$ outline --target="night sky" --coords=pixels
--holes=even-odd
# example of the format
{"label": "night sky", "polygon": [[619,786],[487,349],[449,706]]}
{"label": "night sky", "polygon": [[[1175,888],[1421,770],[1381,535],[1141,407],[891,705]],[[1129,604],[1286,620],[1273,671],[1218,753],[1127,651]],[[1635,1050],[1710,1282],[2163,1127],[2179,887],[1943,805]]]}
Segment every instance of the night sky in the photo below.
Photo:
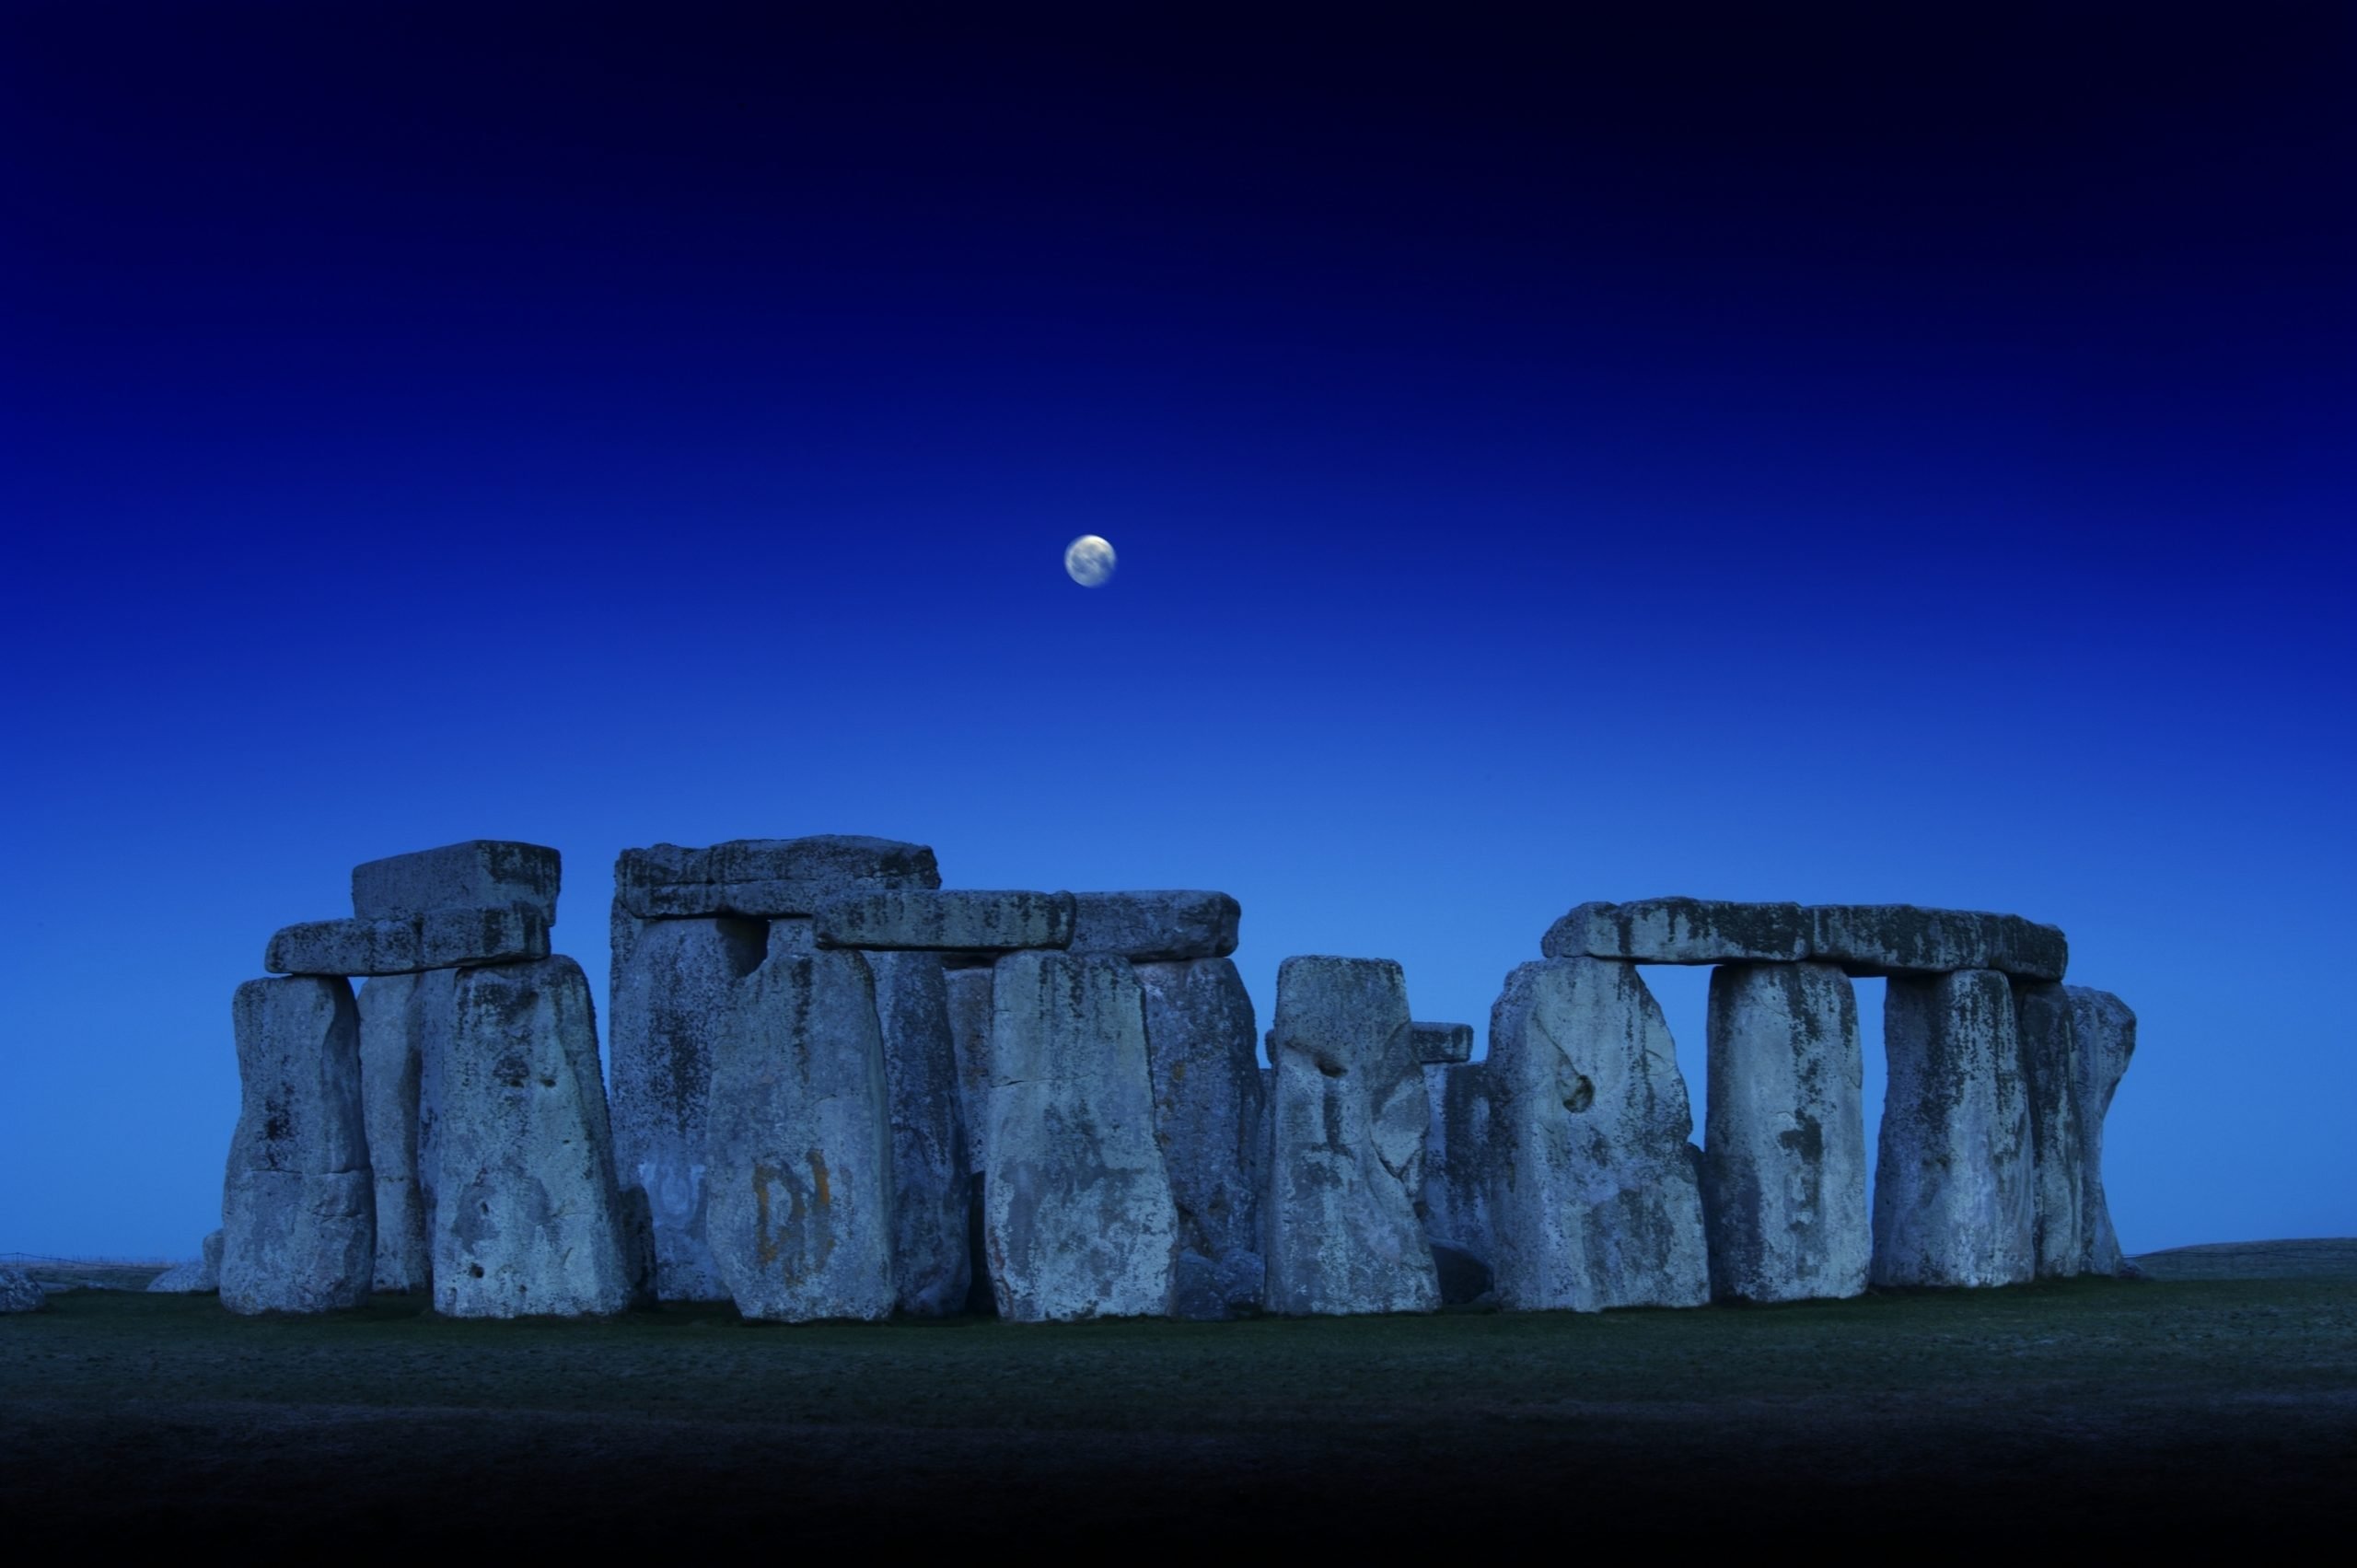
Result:
{"label": "night sky", "polygon": [[[2357,495],[2357,22],[2342,6],[1757,8],[1543,30],[1456,6],[1338,17],[1112,6],[1072,15],[868,8],[756,24],[677,7],[11,4],[0,35],[0,768],[11,873],[0,896],[0,1251],[184,1255],[214,1224],[237,1092],[228,1000],[280,923],[346,913],[353,863],[483,835],[555,844],[568,863],[559,937],[603,993],[611,861],[624,845],[849,830],[928,842],[958,887],[1222,887],[1246,907],[1241,965],[1265,1024],[1279,959],[1304,951],[1399,958],[1419,1016],[1484,1022],[1500,981],[1571,903],[1666,893],[2015,910],[2069,931],[2073,980],[2120,992],[2142,1016],[2142,1047],[2108,1123],[2111,1199],[2126,1247],[2357,1231],[2351,1035],[2351,498]],[[1698,1104],[1706,970],[1654,970]],[[1109,587],[1076,587],[1059,557],[1085,531],[1120,552]],[[1860,984],[1876,1109],[1880,984]]]}

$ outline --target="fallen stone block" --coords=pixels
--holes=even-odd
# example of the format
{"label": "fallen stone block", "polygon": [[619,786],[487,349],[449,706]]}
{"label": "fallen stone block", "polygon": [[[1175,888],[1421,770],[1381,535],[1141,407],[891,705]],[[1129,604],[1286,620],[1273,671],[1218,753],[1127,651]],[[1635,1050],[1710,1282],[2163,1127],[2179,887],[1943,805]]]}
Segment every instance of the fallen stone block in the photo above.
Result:
{"label": "fallen stone block", "polygon": [[432,970],[534,961],[549,956],[548,928],[536,911],[504,909],[440,909],[418,916],[390,920],[343,919],[292,924],[273,935],[266,952],[264,968],[273,974],[366,977],[415,973]]}
{"label": "fallen stone block", "polygon": [[373,978],[358,991],[363,1107],[375,1183],[376,1255],[373,1289],[385,1293],[424,1292],[429,1288],[432,1256],[430,1173],[432,1089],[438,1091],[440,1057],[454,1027],[458,970]]}
{"label": "fallen stone block", "polygon": [[2118,1276],[2128,1270],[2109,1212],[2102,1175],[2103,1130],[2107,1112],[2136,1049],[2137,1016],[2120,998],[2109,993],[2081,986],[2068,986],[2064,989],[2071,1004],[2078,1074],[2077,1104],[2080,1142],[2082,1272]]}
{"label": "fallen stone block", "polygon": [[1886,988],[1885,1040],[1889,1069],[1873,1203],[1873,1283],[1883,1286],[1988,1286],[2024,1283],[2035,1275],[2034,1190],[2027,1103],[2013,995],[2003,973],[1970,970],[1930,975],[1894,975]]}
{"label": "fallen stone block", "polygon": [[853,889],[937,889],[941,881],[934,851],[924,845],[856,835],[819,835],[797,838],[730,841],[702,849],[666,844],[623,851],[616,865],[617,905],[641,920],[730,916],[749,918],[809,917],[828,897]]}
{"label": "fallen stone block", "polygon": [[1421,1191],[1428,1108],[1400,966],[1391,960],[1294,956],[1280,966],[1273,1038],[1275,1077],[1268,1203],[1268,1307],[1288,1315],[1430,1312],[1441,1305],[1437,1276],[1414,1202]]}
{"label": "fallen stone block", "polygon": [[947,1316],[964,1310],[970,1288],[969,1237],[970,1196],[946,979],[940,958],[929,953],[879,951],[865,955],[872,976],[889,1107],[892,1187],[891,1249],[900,1311],[914,1316]]}
{"label": "fallen stone block", "polygon": [[816,936],[819,947],[1004,953],[1022,949],[1062,949],[1072,940],[1074,903],[1071,894],[1016,891],[889,889],[841,895],[825,902],[817,912]]}
{"label": "fallen stone block", "polygon": [[353,914],[363,920],[407,920],[440,910],[517,908],[531,912],[544,929],[556,923],[562,858],[553,848],[517,842],[478,840],[376,860],[356,866],[352,873]]}
{"label": "fallen stone block", "polygon": [[889,1095],[874,981],[867,963],[858,953],[784,953],[744,978],[730,1024],[720,1032],[714,1056],[705,1164],[708,1172],[705,1232],[717,1270],[741,1313],[750,1318],[795,1322],[888,1318],[898,1297],[893,1258],[893,1156]]}
{"label": "fallen stone block", "polygon": [[468,970],[457,981],[452,1033],[441,1059],[431,1274],[434,1309],[451,1317],[598,1316],[618,1313],[643,1298],[642,1266],[617,1184],[590,990],[576,963],[556,956],[533,963]]}
{"label": "fallen stone block", "polygon": [[209,1294],[218,1291],[220,1264],[225,1242],[225,1231],[216,1229],[202,1238],[200,1258],[180,1263],[161,1273],[146,1286],[147,1292],[164,1294]]}
{"label": "fallen stone block", "polygon": [[1523,965],[1512,972],[1493,1010],[1489,1062],[1494,1102],[1489,1185],[1497,1298],[1508,1309],[1589,1311],[1632,1306],[1696,1307],[1709,1300],[1708,1262],[1690,1105],[1665,1018],[1633,963],[1577,956]]}
{"label": "fallen stone block", "polygon": [[1542,952],[1547,958],[1588,957],[1658,964],[1698,965],[1760,961],[1798,961],[1808,957],[1808,927],[1802,906],[1795,903],[1759,903],[1669,897],[1621,903],[1590,902],[1576,906],[1549,929],[1541,942]]}
{"label": "fallen stone block", "polygon": [[316,1312],[357,1307],[368,1295],[375,1254],[373,1187],[362,1101],[358,1016],[351,987],[341,978],[303,976],[247,981],[237,989],[233,1010],[242,1101],[225,1176],[220,1290],[223,1305],[234,1313]]}
{"label": "fallen stone block", "polygon": [[1416,1021],[1411,1024],[1417,1061],[1424,1064],[1460,1063],[1470,1061],[1474,1040],[1474,1031],[1470,1024]]}
{"label": "fallen stone block", "polygon": [[2065,987],[2054,982],[2022,981],[2012,985],[2027,1109],[2032,1178],[2033,1242],[2036,1273],[2040,1277],[2069,1277],[2082,1272],[2087,1251],[2082,1218],[2084,1182],[2082,1164],[2085,1146],[2080,1126],[2079,1098],[2082,1087],[2074,1011]]}
{"label": "fallen stone block", "polygon": [[1226,893],[1196,889],[1076,893],[1070,951],[1116,954],[1136,962],[1171,962],[1227,958],[1237,947],[1241,905]]}
{"label": "fallen stone block", "polygon": [[1723,1298],[1767,1302],[1858,1295],[1866,1289],[1873,1243],[1866,1202],[1867,1168],[1861,1095],[1863,1063],[1852,982],[1835,966],[1814,964],[1731,965],[1713,971],[1709,993],[1707,1111],[1702,1191],[1713,1295]]}
{"label": "fallen stone block", "polygon": [[2032,980],[2060,981],[2067,966],[2067,941],[2060,929],[2008,914],[1930,909],[1909,905],[1826,905],[1808,908],[1808,956],[1817,961],[1838,964],[1852,976],[1868,977],[1995,970]]}
{"label": "fallen stone block", "polygon": [[1157,1138],[1141,983],[1129,962],[1110,957],[1018,951],[999,961],[994,977],[983,1234],[999,1316],[1021,1321],[1166,1315],[1171,1310],[1179,1235],[1169,1177]]}
{"label": "fallen stone block", "polygon": [[37,1312],[48,1309],[47,1293],[21,1269],[12,1266],[0,1267],[0,1315]]}
{"label": "fallen stone block", "polygon": [[1145,1040],[1154,1096],[1155,1124],[1177,1210],[1180,1238],[1173,1313],[1183,1318],[1208,1320],[1245,1316],[1259,1309],[1265,1283],[1265,1263],[1260,1249],[1260,1149],[1254,1141],[1263,1115],[1255,1016],[1248,993],[1232,961],[1223,957],[1136,965],[1135,974],[1143,989]]}
{"label": "fallen stone block", "polygon": [[1494,1238],[1488,1214],[1493,1105],[1489,1062],[1426,1062],[1422,1070],[1427,1095],[1428,1121],[1419,1210],[1433,1253],[1441,1296],[1445,1305],[1469,1305],[1493,1293]]}

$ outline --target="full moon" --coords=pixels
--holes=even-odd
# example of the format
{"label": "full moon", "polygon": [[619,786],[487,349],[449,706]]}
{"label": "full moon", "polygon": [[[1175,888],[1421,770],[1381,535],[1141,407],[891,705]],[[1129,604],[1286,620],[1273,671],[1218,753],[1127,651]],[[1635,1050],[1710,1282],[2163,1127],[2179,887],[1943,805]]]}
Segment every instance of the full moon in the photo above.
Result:
{"label": "full moon", "polygon": [[1068,574],[1074,582],[1086,587],[1096,587],[1103,585],[1113,575],[1117,562],[1115,550],[1105,539],[1089,533],[1073,540],[1064,553],[1064,563]]}

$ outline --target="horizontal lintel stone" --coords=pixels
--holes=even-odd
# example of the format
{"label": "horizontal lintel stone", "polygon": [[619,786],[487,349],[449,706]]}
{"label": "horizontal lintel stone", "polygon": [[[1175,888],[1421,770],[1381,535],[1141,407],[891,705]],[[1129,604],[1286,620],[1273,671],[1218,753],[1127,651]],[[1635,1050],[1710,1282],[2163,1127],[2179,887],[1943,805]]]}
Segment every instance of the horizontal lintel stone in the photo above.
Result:
{"label": "horizontal lintel stone", "polygon": [[1854,977],[1993,970],[2028,979],[2057,981],[2067,969],[2067,941],[2060,929],[2010,914],[1931,909],[1910,905],[1826,905],[1717,900],[1674,897],[1620,903],[1590,902],[1576,906],[1547,931],[1541,948],[1548,958],[1589,957],[1674,965],[1813,961],[1837,965]]}
{"label": "horizontal lintel stone", "polygon": [[1743,961],[1800,961],[1807,958],[1808,927],[1804,908],[1796,903],[1752,903],[1679,897],[1668,897],[1621,903],[1592,902],[1578,905],[1549,929],[1542,942],[1542,953],[1550,958],[1585,957],[1664,964],[1711,964]]}
{"label": "horizontal lintel stone", "polygon": [[976,953],[1066,947],[1072,940],[1074,919],[1073,894],[1062,892],[902,889],[845,893],[825,901],[816,912],[816,937],[819,947]]}
{"label": "horizontal lintel stone", "polygon": [[1474,1030],[1470,1024],[1415,1021],[1411,1023],[1412,1042],[1420,1063],[1430,1064],[1465,1063],[1470,1061],[1474,1041]]}
{"label": "horizontal lintel stone", "polygon": [[536,912],[524,907],[444,909],[401,920],[343,919],[298,923],[281,929],[269,941],[264,967],[270,973],[356,977],[406,974],[435,970],[538,960],[550,955],[548,924]]}
{"label": "horizontal lintel stone", "polygon": [[702,918],[725,914],[759,918],[809,917],[828,898],[849,890],[905,888],[935,890],[941,883],[935,852],[926,845],[858,835],[815,835],[798,838],[729,841],[702,849],[665,844],[625,850],[616,863],[617,901],[635,919]]}
{"label": "horizontal lintel stone", "polygon": [[1137,962],[1172,962],[1228,957],[1237,947],[1241,904],[1227,893],[1204,890],[1135,890],[1077,893],[1074,896],[1075,912],[1071,951],[1115,954]]}
{"label": "horizontal lintel stone", "polygon": [[471,910],[513,907],[533,910],[544,926],[555,924],[561,876],[561,856],[554,848],[512,841],[475,840],[363,863],[352,871],[354,916],[363,920],[402,920],[446,909]]}

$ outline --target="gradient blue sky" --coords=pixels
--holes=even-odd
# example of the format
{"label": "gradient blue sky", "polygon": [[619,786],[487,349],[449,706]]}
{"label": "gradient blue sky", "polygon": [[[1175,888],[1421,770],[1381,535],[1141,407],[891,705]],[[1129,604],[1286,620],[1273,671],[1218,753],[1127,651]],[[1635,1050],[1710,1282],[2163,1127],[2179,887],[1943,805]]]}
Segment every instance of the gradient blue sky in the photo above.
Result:
{"label": "gradient blue sky", "polygon": [[[1202,7],[760,24],[663,7],[13,5],[0,29],[0,780],[14,845],[0,915],[0,1250],[185,1254],[213,1221],[237,1093],[227,1001],[277,924],[344,912],[354,862],[473,836],[556,844],[569,870],[558,937],[603,991],[611,860],[624,845],[841,830],[924,840],[958,886],[1220,886],[1245,902],[1244,972],[1265,1019],[1283,956],[1326,951],[1403,959],[1419,1016],[1484,1021],[1500,980],[1570,903],[1663,892],[2013,909],[2067,928],[2075,979],[2123,993],[2143,1033],[2109,1128],[2113,1206],[2131,1250],[2223,1237],[2357,1233],[2351,1102],[2351,501],[2357,493],[2357,25],[2338,6],[1958,8],[1945,23],[1803,6],[1538,33],[1470,12],[1241,25]],[[1698,1101],[1705,971],[1654,971]],[[1116,581],[1085,592],[1058,565],[1081,531],[1118,545]]]}

